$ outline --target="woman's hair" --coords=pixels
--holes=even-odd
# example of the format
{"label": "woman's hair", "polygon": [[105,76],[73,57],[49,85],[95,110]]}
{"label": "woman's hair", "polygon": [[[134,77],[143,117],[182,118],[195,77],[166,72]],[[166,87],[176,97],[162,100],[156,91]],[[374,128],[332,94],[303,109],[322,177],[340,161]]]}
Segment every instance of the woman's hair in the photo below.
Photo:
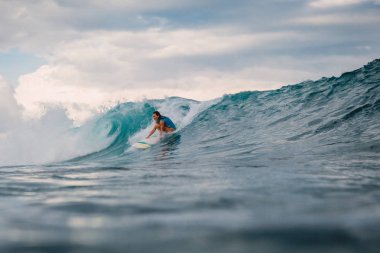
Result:
{"label": "woman's hair", "polygon": [[155,114],[159,117],[161,117],[161,115],[158,111],[154,111],[153,114]]}

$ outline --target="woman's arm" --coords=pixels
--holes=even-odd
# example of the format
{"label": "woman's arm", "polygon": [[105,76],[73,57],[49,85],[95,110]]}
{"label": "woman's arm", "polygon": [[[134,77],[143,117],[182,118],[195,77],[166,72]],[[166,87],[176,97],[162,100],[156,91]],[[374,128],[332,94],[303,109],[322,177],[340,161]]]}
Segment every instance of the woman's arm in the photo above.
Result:
{"label": "woman's arm", "polygon": [[147,140],[156,130],[156,126],[154,126],[154,127],[146,138]]}

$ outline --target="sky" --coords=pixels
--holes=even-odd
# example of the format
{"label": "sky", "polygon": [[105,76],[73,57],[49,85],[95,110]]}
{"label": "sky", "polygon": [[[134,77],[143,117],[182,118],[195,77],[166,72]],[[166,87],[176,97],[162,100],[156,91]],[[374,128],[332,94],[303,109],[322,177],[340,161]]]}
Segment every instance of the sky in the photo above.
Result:
{"label": "sky", "polygon": [[63,108],[71,119],[81,123],[103,108],[111,106],[119,102],[176,96],[200,100],[208,100],[230,93],[249,90],[268,90],[308,80],[314,80],[357,69],[380,56],[380,0],[201,0],[147,0],[143,1],[121,0],[0,0],[0,115],[3,120],[11,122],[18,118],[39,118],[50,108]]}

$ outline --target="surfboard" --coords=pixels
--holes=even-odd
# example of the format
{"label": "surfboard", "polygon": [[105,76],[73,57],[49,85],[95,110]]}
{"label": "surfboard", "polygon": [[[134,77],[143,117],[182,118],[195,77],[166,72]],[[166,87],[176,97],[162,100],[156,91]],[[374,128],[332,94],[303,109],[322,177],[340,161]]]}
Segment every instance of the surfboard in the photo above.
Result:
{"label": "surfboard", "polygon": [[139,142],[134,143],[132,146],[138,149],[146,149],[151,147],[151,144],[147,143],[143,141],[139,141]]}
{"label": "surfboard", "polygon": [[156,133],[155,133],[148,139],[143,140],[139,141],[136,142],[132,144],[132,147],[139,149],[145,149],[149,148],[153,145],[159,142],[160,138],[158,134]]}

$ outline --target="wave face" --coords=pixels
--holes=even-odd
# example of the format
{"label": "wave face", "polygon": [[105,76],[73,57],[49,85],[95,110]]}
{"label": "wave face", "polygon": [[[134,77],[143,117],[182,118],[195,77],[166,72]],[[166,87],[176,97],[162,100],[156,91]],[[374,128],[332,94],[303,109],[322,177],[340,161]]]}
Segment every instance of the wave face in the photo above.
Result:
{"label": "wave face", "polygon": [[263,91],[245,92],[225,96],[221,99],[205,103],[175,97],[164,100],[154,100],[137,103],[120,104],[92,123],[97,127],[103,126],[109,129],[106,138],[113,138],[112,144],[101,150],[73,160],[87,160],[118,156],[128,158],[128,149],[133,142],[144,138],[152,127],[151,113],[155,110],[159,110],[170,116],[179,126],[177,134],[184,140],[180,148],[189,155],[206,156],[222,154],[233,159],[245,159],[255,154],[262,153],[266,156],[280,157],[285,155],[290,157],[317,154],[330,154],[335,150],[350,152],[380,151],[379,142],[380,117],[379,72],[380,64],[377,60],[360,69],[346,73],[339,77],[323,78],[318,81],[307,81],[296,85],[286,86],[274,91]]}
{"label": "wave face", "polygon": [[[83,126],[72,130],[64,136],[65,140],[75,136],[74,148],[82,151],[71,159],[46,165],[33,165],[0,167],[0,196],[7,200],[0,202],[0,225],[5,232],[0,234],[0,252],[126,252],[152,252],[159,248],[164,252],[377,252],[380,247],[380,60],[375,60],[362,68],[336,77],[304,82],[272,91],[243,92],[207,102],[200,102],[176,97],[158,100],[121,104]],[[153,126],[151,116],[153,110],[158,110],[178,124],[178,131],[165,137],[157,144],[146,150],[132,149],[131,144],[144,138]]]}
{"label": "wave face", "polygon": [[223,152],[227,151],[230,158],[239,158],[240,154],[252,154],[261,153],[275,157],[285,156],[289,157],[313,154],[328,154],[334,150],[341,152],[379,152],[380,128],[380,61],[377,60],[359,70],[343,74],[340,78],[324,78],[315,82],[309,81],[272,91],[258,92],[246,92],[225,96],[222,101],[205,111],[184,131],[183,135],[197,136],[197,138],[190,138],[186,141],[201,147],[210,148],[213,153]]}

